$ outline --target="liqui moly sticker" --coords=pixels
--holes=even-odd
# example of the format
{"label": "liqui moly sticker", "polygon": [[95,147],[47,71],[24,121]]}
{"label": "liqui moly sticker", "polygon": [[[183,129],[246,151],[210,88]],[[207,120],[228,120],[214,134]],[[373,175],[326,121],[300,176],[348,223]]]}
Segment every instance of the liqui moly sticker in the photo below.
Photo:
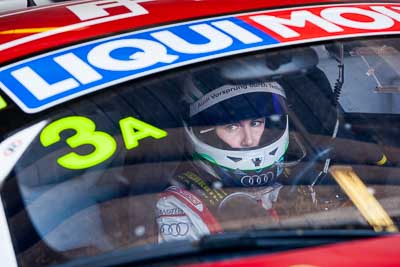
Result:
{"label": "liqui moly sticker", "polygon": [[358,5],[330,5],[256,12],[195,21],[160,27],[101,39],[55,51],[6,66],[0,69],[0,86],[23,110],[30,113],[37,112],[82,95],[114,85],[128,80],[175,67],[229,55],[298,43],[342,38],[354,36],[392,34],[400,33],[400,4],[360,4]]}

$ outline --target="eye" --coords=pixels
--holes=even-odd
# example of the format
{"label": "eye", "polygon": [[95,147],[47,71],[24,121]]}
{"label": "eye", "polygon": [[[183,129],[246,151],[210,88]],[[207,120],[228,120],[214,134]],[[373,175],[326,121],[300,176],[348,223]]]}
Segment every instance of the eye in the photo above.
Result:
{"label": "eye", "polygon": [[232,132],[237,130],[239,127],[239,125],[237,124],[229,124],[225,126],[224,125],[224,129],[228,131],[228,132]]}
{"label": "eye", "polygon": [[250,125],[252,126],[250,127],[257,127],[264,126],[265,122],[265,119],[263,118],[259,119],[252,120]]}

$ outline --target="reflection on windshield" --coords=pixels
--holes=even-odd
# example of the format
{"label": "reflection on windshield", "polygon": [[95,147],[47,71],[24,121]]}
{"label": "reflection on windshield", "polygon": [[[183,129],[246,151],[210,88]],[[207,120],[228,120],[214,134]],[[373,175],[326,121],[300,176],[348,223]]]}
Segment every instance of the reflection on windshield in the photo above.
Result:
{"label": "reflection on windshield", "polygon": [[[47,120],[30,138],[30,142],[21,152],[20,157],[7,164],[10,173],[3,186],[2,197],[19,262],[23,266],[30,266],[34,259],[43,259],[39,266],[112,251],[184,240],[195,241],[209,235],[259,229],[368,229],[372,231],[397,231],[399,219],[400,172],[399,129],[393,126],[399,123],[400,109],[398,64],[400,57],[398,39],[370,39],[269,51],[193,67],[137,81],[133,80],[110,88],[99,94],[87,96],[41,116],[40,121]],[[35,122],[32,118],[32,123],[23,127],[10,125],[2,139],[20,134]]]}

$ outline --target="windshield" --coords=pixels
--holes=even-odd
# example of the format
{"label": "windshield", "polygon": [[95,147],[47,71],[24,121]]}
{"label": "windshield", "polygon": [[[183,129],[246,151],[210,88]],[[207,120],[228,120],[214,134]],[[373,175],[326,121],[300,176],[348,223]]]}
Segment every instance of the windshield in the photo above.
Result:
{"label": "windshield", "polygon": [[[327,43],[259,52],[212,61],[123,83],[34,115],[23,114],[6,96],[1,95],[8,106],[0,110],[0,134],[3,183],[1,195],[19,264],[23,266],[42,266],[129,248],[142,248],[148,245],[174,244],[182,240],[194,242],[205,236],[258,229],[361,229],[396,232],[400,216],[400,156],[400,47],[398,38],[381,38]],[[17,147],[23,150],[14,155]]]}

